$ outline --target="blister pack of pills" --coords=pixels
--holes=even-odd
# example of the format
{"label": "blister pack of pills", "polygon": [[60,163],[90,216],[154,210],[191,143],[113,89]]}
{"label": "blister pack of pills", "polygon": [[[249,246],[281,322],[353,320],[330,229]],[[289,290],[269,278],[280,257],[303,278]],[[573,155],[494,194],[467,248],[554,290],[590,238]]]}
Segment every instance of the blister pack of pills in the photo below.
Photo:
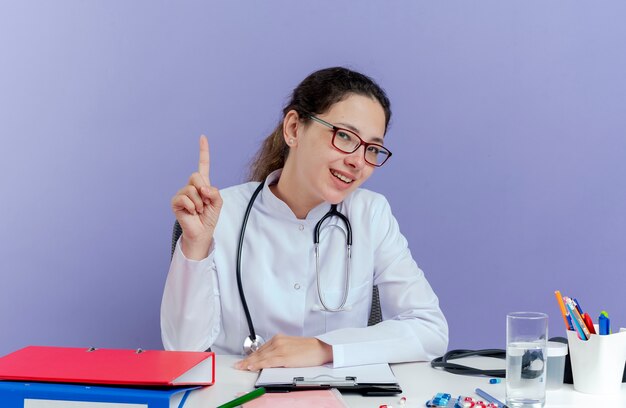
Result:
{"label": "blister pack of pills", "polygon": [[498,405],[480,400],[474,399],[472,397],[460,395],[456,397],[452,397],[450,393],[437,393],[432,399],[426,402],[426,407],[465,408],[499,408]]}

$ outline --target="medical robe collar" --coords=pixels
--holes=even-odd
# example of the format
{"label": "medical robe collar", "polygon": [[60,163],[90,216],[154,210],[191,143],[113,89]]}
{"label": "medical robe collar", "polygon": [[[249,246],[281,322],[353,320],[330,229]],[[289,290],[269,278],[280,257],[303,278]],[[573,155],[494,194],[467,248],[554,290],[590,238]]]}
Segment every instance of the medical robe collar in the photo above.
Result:
{"label": "medical robe collar", "polygon": [[[283,170],[279,169],[269,174],[265,181],[265,184],[261,193],[260,203],[254,205],[256,206],[260,204],[264,210],[269,211],[275,216],[290,221],[300,223],[305,222],[314,226],[320,218],[324,216],[330,209],[330,203],[324,202],[312,209],[307,215],[306,220],[298,219],[288,205],[277,197],[274,194],[269,188],[269,185],[277,183]],[[339,209],[341,209],[341,204],[338,205]]]}

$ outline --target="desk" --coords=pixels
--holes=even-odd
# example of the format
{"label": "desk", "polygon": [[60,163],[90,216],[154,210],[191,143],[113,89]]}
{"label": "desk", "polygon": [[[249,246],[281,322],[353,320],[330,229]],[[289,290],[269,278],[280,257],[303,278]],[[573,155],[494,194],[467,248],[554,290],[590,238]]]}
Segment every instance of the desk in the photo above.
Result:
{"label": "desk", "polygon": [[[473,391],[478,387],[504,402],[505,389],[503,382],[499,384],[488,384],[488,378],[456,375],[432,368],[428,362],[410,363],[393,364],[392,368],[404,392],[400,395],[407,398],[406,408],[425,408],[425,402],[438,392],[448,392],[455,396],[460,394],[478,398]],[[192,393],[185,406],[191,408],[213,408],[234,398],[239,394],[252,391],[258,373],[240,371],[232,368],[233,364],[241,358],[237,356],[217,355],[216,360],[216,381],[214,385]],[[585,407],[595,406],[618,407],[626,407],[626,384],[622,384],[621,393],[613,396],[593,396],[574,391],[571,384],[565,384],[560,390],[547,391],[546,408]],[[351,408],[377,408],[382,404],[390,404],[395,408],[399,407],[399,396],[383,397],[364,397],[353,394],[344,394],[343,398]],[[482,357],[473,357],[457,361],[479,368],[503,368],[504,360]]]}

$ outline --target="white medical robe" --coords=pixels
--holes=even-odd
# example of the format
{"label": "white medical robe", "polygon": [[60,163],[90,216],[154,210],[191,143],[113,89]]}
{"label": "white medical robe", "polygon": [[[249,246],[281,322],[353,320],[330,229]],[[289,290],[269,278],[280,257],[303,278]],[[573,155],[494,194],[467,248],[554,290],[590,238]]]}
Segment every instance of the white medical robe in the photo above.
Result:
{"label": "white medical robe", "polygon": [[[270,175],[253,206],[246,230],[242,256],[242,276],[243,288],[256,332],[267,340],[279,333],[295,336],[315,337],[332,346],[334,367],[372,363],[429,360],[444,353],[448,343],[448,327],[434,292],[413,258],[386,199],[382,195],[363,189],[357,189],[338,205],[338,210],[351,220],[353,238],[350,281],[346,310],[339,312],[322,311],[317,290],[313,236],[316,223],[331,207],[326,202],[310,211],[305,220],[296,218],[288,206],[274,195],[267,186],[276,182],[280,175],[280,169]],[[197,261],[186,259],[177,243],[166,281],[161,308],[161,330],[164,349],[204,351],[209,347],[218,354],[241,354],[244,340],[250,334],[237,288],[236,273],[237,248],[243,217],[250,198],[259,183],[251,182],[221,190],[223,206],[214,235],[214,243],[207,258]],[[333,216],[325,225],[332,224],[342,228],[326,227],[322,229],[320,241],[320,282],[325,303],[330,307],[339,306],[344,288],[346,245],[343,222]],[[383,319],[382,323],[367,327],[374,285],[378,285]]]}

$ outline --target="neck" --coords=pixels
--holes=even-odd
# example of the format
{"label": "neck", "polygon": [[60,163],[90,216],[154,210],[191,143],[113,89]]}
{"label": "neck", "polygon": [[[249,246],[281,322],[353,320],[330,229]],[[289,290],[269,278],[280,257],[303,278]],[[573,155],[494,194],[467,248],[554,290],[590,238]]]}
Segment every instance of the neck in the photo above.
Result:
{"label": "neck", "polygon": [[309,212],[318,205],[321,204],[321,201],[311,199],[303,188],[297,188],[303,184],[297,183],[294,177],[290,176],[292,172],[283,171],[277,184],[270,186],[270,190],[274,193],[274,195],[286,204],[298,219],[305,219]]}

